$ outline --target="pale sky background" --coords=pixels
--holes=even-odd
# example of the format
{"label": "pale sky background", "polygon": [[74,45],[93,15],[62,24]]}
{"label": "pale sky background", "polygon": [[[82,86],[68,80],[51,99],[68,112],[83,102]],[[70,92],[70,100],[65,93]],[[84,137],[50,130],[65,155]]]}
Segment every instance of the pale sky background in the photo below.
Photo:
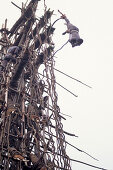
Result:
{"label": "pale sky background", "polygon": [[[109,170],[113,170],[113,103],[113,43],[113,0],[46,0],[46,4],[52,9],[54,9],[55,16],[53,20],[58,19],[60,15],[57,11],[58,9],[67,15],[68,19],[79,28],[80,32],[80,36],[84,39],[84,43],[79,47],[72,48],[70,44],[68,44],[60,51],[56,55],[56,68],[76,78],[93,87],[94,88],[90,89],[56,72],[56,80],[74,93],[78,95],[78,98],[76,98],[59,87],[57,87],[57,90],[59,98],[59,103],[62,113],[68,114],[72,116],[72,118],[65,117],[68,119],[63,122],[65,130],[75,134],[79,136],[78,138],[70,137],[65,136],[69,142],[81,149],[87,152],[98,159],[98,162],[92,159],[83,153],[79,152],[73,148],[69,147],[68,152],[71,158],[79,160],[99,166],[105,168]],[[13,25],[20,15],[20,11],[10,3],[10,0],[1,0],[0,5],[0,28],[6,17],[8,20],[8,26],[9,28]],[[62,36],[62,32],[66,30],[65,22],[61,20],[55,24],[56,32],[55,30],[54,41],[56,45],[56,50],[62,46],[68,39],[68,35]],[[93,170],[93,168],[74,162],[73,161],[72,166],[72,170]],[[21,6],[22,0],[13,0],[17,5]],[[42,8],[42,0],[39,3],[39,9]],[[37,11],[37,17],[38,15],[38,10]],[[22,2],[26,2],[25,0]]]}

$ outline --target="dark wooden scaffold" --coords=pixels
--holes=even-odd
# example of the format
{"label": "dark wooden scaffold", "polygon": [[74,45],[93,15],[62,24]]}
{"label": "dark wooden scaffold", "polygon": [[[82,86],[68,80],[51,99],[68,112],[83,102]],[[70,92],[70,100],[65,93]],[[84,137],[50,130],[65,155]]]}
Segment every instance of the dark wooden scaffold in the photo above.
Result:
{"label": "dark wooden scaffold", "polygon": [[[7,21],[6,19],[5,24],[0,30],[0,98],[0,169],[7,170],[11,170],[15,169],[20,170],[25,170],[29,169],[34,170],[49,170],[56,169],[71,170],[70,161],[69,157],[66,153],[65,131],[63,131],[63,126],[61,122],[62,117],[60,113],[60,110],[57,104],[58,97],[56,91],[55,77],[54,73],[54,69],[55,62],[52,56],[54,52],[54,44],[52,41],[52,36],[55,29],[51,24],[51,19],[53,12],[44,5],[44,13],[38,20],[36,17],[36,12],[38,4],[41,0],[31,0],[28,5],[21,9],[21,16],[12,27],[9,32],[7,28]],[[21,47],[20,53],[12,59],[7,60],[7,64],[3,68],[3,63],[6,59],[5,57],[9,48],[14,47]]]}

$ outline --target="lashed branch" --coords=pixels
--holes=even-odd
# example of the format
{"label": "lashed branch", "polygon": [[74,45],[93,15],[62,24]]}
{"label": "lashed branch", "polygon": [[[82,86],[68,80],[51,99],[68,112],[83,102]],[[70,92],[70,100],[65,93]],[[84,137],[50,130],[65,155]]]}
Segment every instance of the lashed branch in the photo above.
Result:
{"label": "lashed branch", "polygon": [[10,2],[19,9],[21,10],[21,8],[13,2]]}
{"label": "lashed branch", "polygon": [[9,37],[11,37],[19,28],[19,27],[23,25],[27,20],[28,19],[32,17],[36,9],[37,5],[35,5],[36,2],[38,5],[38,1],[40,0],[34,0],[30,1],[30,2],[28,6],[22,15],[16,22],[10,30],[11,33]]}
{"label": "lashed branch", "polygon": [[44,27],[44,25],[46,25],[51,16],[52,16],[53,12],[52,10],[51,12],[49,8],[45,13],[44,16],[42,16],[36,26],[33,30],[29,37],[31,39],[36,36],[36,34],[40,32],[40,29]]}
{"label": "lashed branch", "polygon": [[19,79],[22,73],[24,66],[26,65],[29,58],[30,54],[28,49],[26,49],[26,50],[23,57],[22,58],[15,73],[13,76],[11,81],[10,84],[11,87],[16,87],[17,86],[17,82]]}

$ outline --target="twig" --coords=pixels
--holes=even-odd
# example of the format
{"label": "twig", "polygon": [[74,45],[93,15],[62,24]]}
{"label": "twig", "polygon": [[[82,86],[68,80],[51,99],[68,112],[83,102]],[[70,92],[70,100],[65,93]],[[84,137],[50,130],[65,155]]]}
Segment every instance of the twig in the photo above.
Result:
{"label": "twig", "polygon": [[21,10],[21,8],[13,2],[10,2],[19,9]]}
{"label": "twig", "polygon": [[78,160],[72,159],[69,160],[80,163],[94,168],[104,170],[109,170],[107,169],[106,169],[92,165]]}
{"label": "twig", "polygon": [[[79,137],[74,134],[72,134],[63,130],[64,133],[70,136]],[[55,126],[51,124],[48,125],[51,126],[53,128],[55,128]]]}
{"label": "twig", "polygon": [[79,97],[72,92],[57,82],[55,83],[67,91],[71,94],[76,97]]}
{"label": "twig", "polygon": [[71,118],[72,118],[72,116],[65,114],[61,112],[60,112],[62,115],[67,116]]}
{"label": "twig", "polygon": [[[76,95],[72,92],[57,82],[55,80],[55,83],[67,91],[75,97],[79,97]],[[43,75],[44,74],[38,73],[39,74],[43,76],[43,77],[47,77]],[[47,79],[52,80],[50,78]]]}
{"label": "twig", "polygon": [[64,47],[69,41],[69,40],[57,50],[55,52],[52,57],[54,57],[54,55]]}
{"label": "twig", "polygon": [[[76,149],[80,152],[83,152],[84,153],[93,159],[99,161],[97,159],[93,157],[89,154],[82,150],[78,148],[66,141],[65,141],[67,144]],[[58,137],[52,134],[51,135],[56,138]],[[49,132],[45,131],[47,134],[51,134]]]}
{"label": "twig", "polygon": [[[69,115],[65,114],[61,112],[58,113],[60,113],[59,116],[65,119],[65,118],[60,115],[61,114],[65,116],[67,116],[71,118],[73,118]],[[53,108],[49,108],[51,107],[53,106],[48,105],[51,106],[49,107],[46,106],[46,108],[54,112],[55,110]]]}
{"label": "twig", "polygon": [[68,133],[70,132],[63,131],[64,133],[70,136],[79,137],[74,134]]}
{"label": "twig", "polygon": [[99,161],[99,160],[95,158],[86,152],[78,148],[66,141],[66,143],[80,152],[83,152],[84,153],[93,159],[97,161]]}
{"label": "twig", "polygon": [[72,76],[69,75],[55,68],[53,69],[61,73],[62,74],[63,74],[68,77],[84,85],[90,88],[92,88],[92,87],[88,85],[77,79],[72,77]]}
{"label": "twig", "polygon": [[55,23],[61,19],[63,18],[57,18],[59,19],[55,20],[51,26],[52,27],[53,27]]}

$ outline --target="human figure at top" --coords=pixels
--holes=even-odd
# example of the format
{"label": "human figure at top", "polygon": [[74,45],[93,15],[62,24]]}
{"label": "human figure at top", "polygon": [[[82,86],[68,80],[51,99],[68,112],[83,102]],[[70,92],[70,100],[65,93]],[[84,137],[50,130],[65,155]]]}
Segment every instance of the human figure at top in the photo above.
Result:
{"label": "human figure at top", "polygon": [[66,15],[62,14],[59,10],[59,12],[63,15],[60,17],[66,21],[67,29],[63,34],[64,35],[67,33],[69,33],[69,42],[71,43],[72,47],[79,46],[83,43],[83,39],[80,38],[79,34],[79,30],[75,25],[71,24],[69,20],[67,19]]}

